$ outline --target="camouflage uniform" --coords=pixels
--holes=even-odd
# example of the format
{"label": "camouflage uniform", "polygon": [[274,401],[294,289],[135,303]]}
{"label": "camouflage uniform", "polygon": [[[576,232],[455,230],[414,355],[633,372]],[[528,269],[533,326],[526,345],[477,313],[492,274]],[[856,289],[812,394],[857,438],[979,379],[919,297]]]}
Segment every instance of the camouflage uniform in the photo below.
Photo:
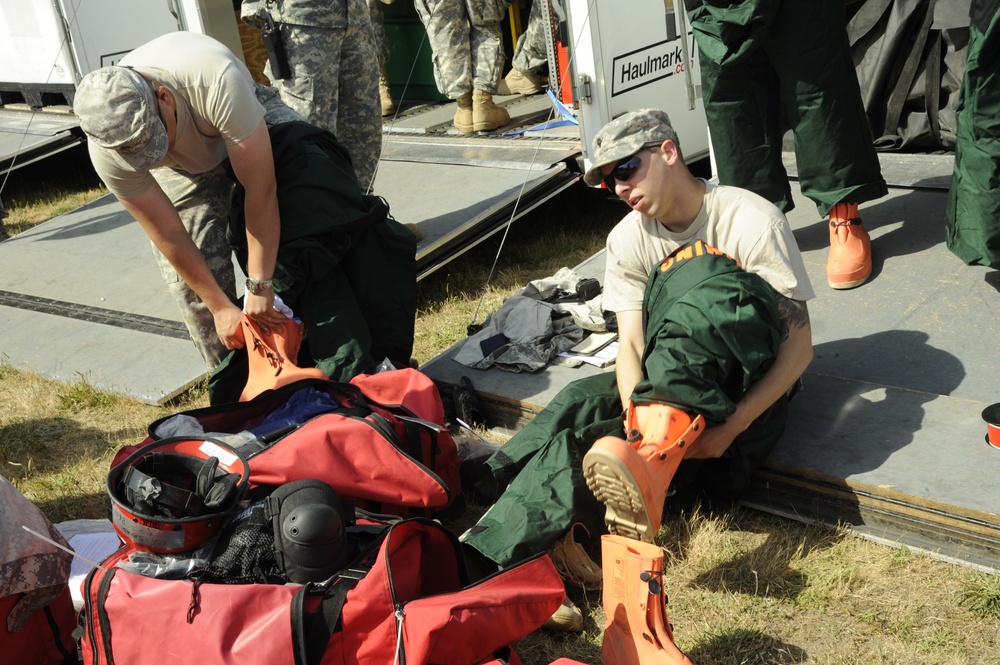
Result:
{"label": "camouflage uniform", "polygon": [[504,60],[502,36],[500,25],[509,2],[508,0],[414,0],[414,6],[427,31],[431,48],[436,84],[439,91],[451,99],[456,99],[474,89],[496,94]]}
{"label": "camouflage uniform", "polygon": [[512,61],[513,68],[522,71],[537,73],[547,67],[548,59],[546,44],[547,37],[544,23],[545,17],[544,13],[540,7],[540,2],[545,2],[549,0],[534,0],[530,9],[528,25],[518,40]]}
{"label": "camouflage uniform", "polygon": [[[150,172],[175,207],[186,229],[199,249],[221,288],[232,300],[236,301],[235,277],[232,256],[232,249],[226,235],[230,213],[230,199],[234,182],[226,175],[226,164],[222,164],[207,172],[195,174],[172,168],[156,168]],[[181,309],[182,317],[196,347],[204,359],[209,370],[213,370],[228,352],[216,331],[213,315],[197,295],[178,274],[164,255],[153,245],[153,252],[169,291]],[[256,97],[266,109],[265,121],[269,126],[303,119],[281,101],[275,89],[256,84]]]}
{"label": "camouflage uniform", "polygon": [[1,618],[7,624],[0,633],[19,632],[36,611],[51,604],[66,587],[70,574],[72,555],[46,543],[21,528],[27,527],[68,548],[68,542],[42,513],[4,477],[0,474],[0,528],[4,539],[0,552],[0,599],[23,594],[11,609],[10,615]]}
{"label": "camouflage uniform", "polygon": [[380,153],[382,124],[378,92],[378,76],[375,38],[369,11],[362,0],[244,0],[242,16],[252,21],[262,12],[269,11],[273,20],[280,25],[280,32],[291,72],[291,78],[279,80],[268,64],[265,72],[280,92],[282,100],[311,123],[334,133],[349,151],[362,190],[369,190],[376,170]]}
{"label": "camouflage uniform", "polygon": [[370,18],[373,28],[377,58],[380,63],[388,62],[390,55],[390,46],[389,39],[384,26],[384,12],[382,6],[384,4],[390,4],[393,0],[387,3],[382,0],[367,0]]}

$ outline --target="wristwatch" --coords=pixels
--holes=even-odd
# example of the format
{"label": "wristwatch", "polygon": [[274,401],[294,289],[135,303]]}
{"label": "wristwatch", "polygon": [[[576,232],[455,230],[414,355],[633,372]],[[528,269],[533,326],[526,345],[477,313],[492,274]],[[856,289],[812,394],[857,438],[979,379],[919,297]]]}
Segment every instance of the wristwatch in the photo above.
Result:
{"label": "wristwatch", "polygon": [[254,295],[258,295],[267,290],[272,288],[272,279],[263,280],[259,280],[252,278],[247,278],[245,285],[247,292]]}

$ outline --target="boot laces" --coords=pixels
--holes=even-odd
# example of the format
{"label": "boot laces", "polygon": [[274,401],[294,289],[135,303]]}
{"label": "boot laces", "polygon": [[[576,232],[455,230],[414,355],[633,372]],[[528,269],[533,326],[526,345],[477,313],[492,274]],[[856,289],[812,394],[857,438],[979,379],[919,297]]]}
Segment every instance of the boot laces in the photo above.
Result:
{"label": "boot laces", "polygon": [[643,570],[640,575],[640,580],[648,583],[649,593],[652,595],[659,595],[662,591],[662,585],[660,581],[665,571],[661,570]]}

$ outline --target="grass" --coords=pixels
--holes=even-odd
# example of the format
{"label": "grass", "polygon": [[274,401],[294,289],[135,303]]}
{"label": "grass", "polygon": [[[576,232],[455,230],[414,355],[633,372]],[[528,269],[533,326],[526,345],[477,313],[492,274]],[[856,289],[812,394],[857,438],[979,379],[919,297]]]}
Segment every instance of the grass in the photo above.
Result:
{"label": "grass", "polygon": [[[894,548],[860,539],[842,531],[812,526],[745,509],[711,512],[696,508],[669,515],[657,541],[664,547],[667,565],[663,583],[669,598],[668,611],[676,642],[696,665],[798,664],[837,665],[973,665],[1000,663],[1000,578],[940,561],[904,547]],[[203,385],[162,408],[94,389],[83,380],[61,383],[17,370],[0,359],[0,470],[53,521],[107,515],[104,478],[116,451],[143,440],[148,423],[164,415],[207,404]],[[486,276],[500,245],[497,237],[420,282],[415,356],[423,363],[464,337],[467,324],[480,321],[527,281],[576,264],[594,252],[623,208],[600,192],[581,189],[559,196],[515,224],[503,247],[498,271],[487,284]],[[603,616],[600,593],[569,589],[569,595],[585,612],[585,634],[567,635],[539,631],[518,642],[515,649],[526,665],[544,665],[560,657],[599,664]],[[22,203],[22,192],[36,191],[44,199],[46,171],[17,170],[0,196],[19,219],[33,219],[32,204]],[[8,228],[13,234],[34,223],[18,221]],[[99,191],[82,176],[84,192]],[[464,521],[472,521],[479,512],[473,508]],[[74,188],[60,183],[56,191]]]}
{"label": "grass", "polygon": [[60,174],[53,174],[51,160],[44,160],[15,169],[0,177],[0,200],[9,215],[0,221],[0,239],[17,235],[46,220],[74,209],[107,192],[91,166],[85,148],[79,146],[58,155]]}

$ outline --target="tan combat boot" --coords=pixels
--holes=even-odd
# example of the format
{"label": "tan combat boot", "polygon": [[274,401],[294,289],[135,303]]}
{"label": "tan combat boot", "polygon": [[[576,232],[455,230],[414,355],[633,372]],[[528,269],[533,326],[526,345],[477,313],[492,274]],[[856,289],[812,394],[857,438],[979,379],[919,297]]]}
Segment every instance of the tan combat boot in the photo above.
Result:
{"label": "tan combat boot", "polygon": [[380,72],[378,85],[381,108],[381,113],[383,117],[393,115],[396,111],[396,104],[392,97],[392,95],[388,80],[387,64],[384,62],[380,62]]}
{"label": "tan combat boot", "polygon": [[516,69],[512,69],[505,78],[501,79],[497,87],[498,94],[505,95],[517,94],[524,95],[530,95],[540,93],[542,86],[542,81],[540,77],[529,71],[524,71]]}
{"label": "tan combat boot", "polygon": [[472,94],[473,108],[473,128],[475,132],[492,131],[507,124],[510,119],[508,112],[494,103],[492,94],[481,90],[474,90]]}
{"label": "tan combat boot", "polygon": [[473,92],[467,92],[456,99],[457,109],[453,122],[454,125],[459,132],[467,134],[474,132],[473,109]]}

